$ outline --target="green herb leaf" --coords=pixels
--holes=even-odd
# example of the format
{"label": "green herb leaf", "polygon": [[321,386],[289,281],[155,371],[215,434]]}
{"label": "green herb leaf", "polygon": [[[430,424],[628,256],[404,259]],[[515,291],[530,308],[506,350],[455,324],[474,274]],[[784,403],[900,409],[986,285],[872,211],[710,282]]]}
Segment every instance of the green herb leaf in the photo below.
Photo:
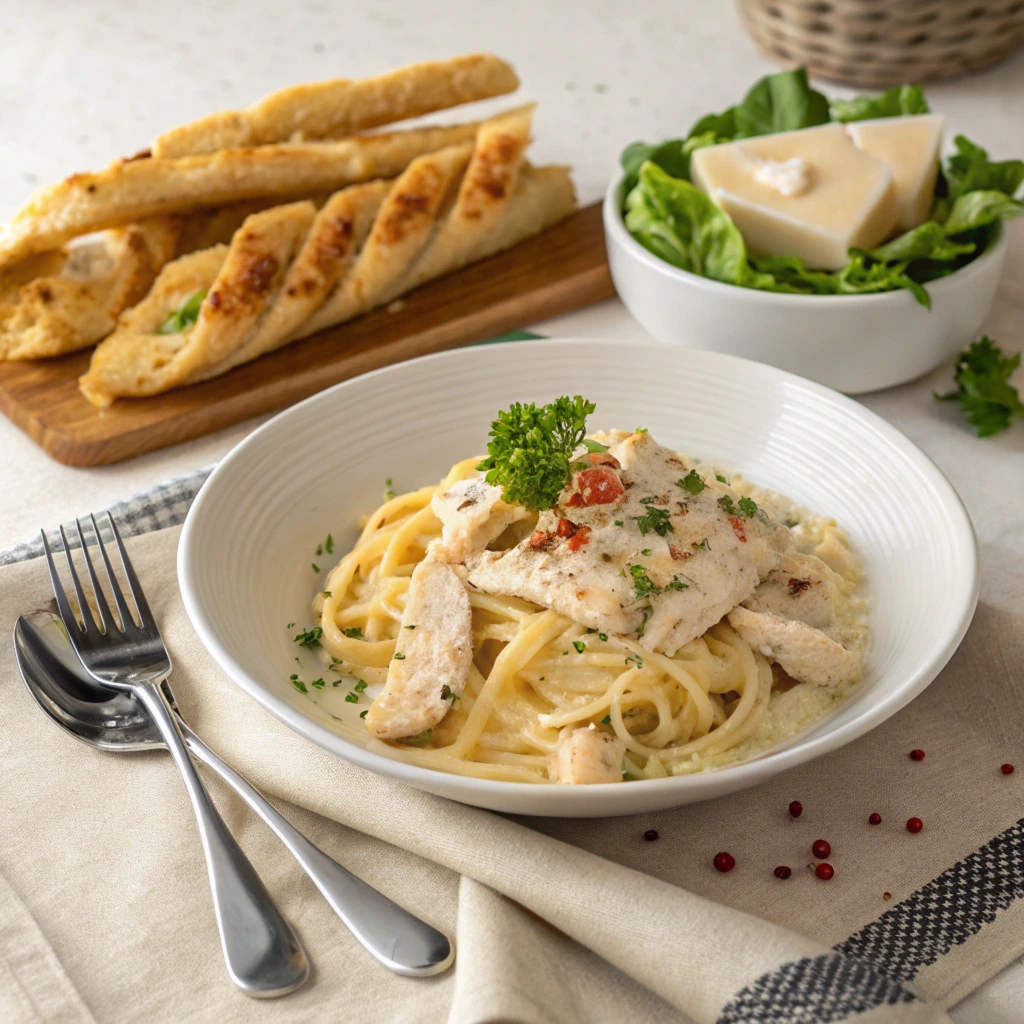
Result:
{"label": "green herb leaf", "polygon": [[329,532],[324,543],[324,549],[328,555],[334,552],[334,542],[331,534]]}
{"label": "green herb leaf", "polygon": [[862,96],[847,100],[835,99],[830,100],[830,111],[832,120],[844,122],[925,114],[929,113],[930,109],[919,86],[903,85],[895,87],[877,95]]}
{"label": "green herb leaf", "polygon": [[695,469],[691,469],[685,478],[676,481],[676,485],[683,489],[692,495],[698,495],[707,487],[702,478]]}
{"label": "green herb leaf", "polygon": [[943,168],[943,174],[951,203],[966,193],[977,191],[997,191],[1011,197],[1015,196],[1024,179],[1024,160],[1017,159],[997,162],[990,161],[986,150],[959,134],[954,140],[958,153],[948,158]]}
{"label": "green herb leaf", "polygon": [[671,511],[666,508],[658,508],[651,505],[643,516],[635,516],[629,517],[637,522],[642,536],[652,531],[664,538],[668,533],[674,533],[674,528],[670,521]]}
{"label": "green herb leaf", "polygon": [[310,684],[315,688],[320,690],[324,689],[326,684],[324,678],[317,678],[319,679],[312,680]]}
{"label": "green herb leaf", "polygon": [[608,725],[606,724],[611,724],[611,718],[610,714],[604,717],[601,721],[601,724]]}
{"label": "green herb leaf", "polygon": [[320,641],[323,631],[321,626],[316,626],[311,629],[300,633],[293,638],[293,642],[298,643],[300,647],[312,649],[320,646]]}
{"label": "green herb leaf", "polygon": [[398,652],[393,653],[393,660],[404,660],[406,656],[404,653]]}
{"label": "green herb leaf", "polygon": [[581,654],[585,652],[586,648],[586,643],[580,640],[574,640],[572,643],[577,653]]}
{"label": "green herb leaf", "polygon": [[758,510],[758,506],[754,500],[746,496],[740,498],[738,504],[739,508],[747,518],[753,517]]}
{"label": "green herb leaf", "polygon": [[360,640],[364,639],[363,631],[361,627],[349,627],[343,629],[342,632],[347,638]]}
{"label": "green herb leaf", "polygon": [[176,311],[172,312],[157,330],[158,334],[163,335],[181,333],[191,328],[197,322],[202,304],[207,295],[207,289],[201,289],[192,293],[183,300]]}
{"label": "green herb leaf", "polygon": [[311,563],[312,571],[313,569],[314,573],[318,573],[321,571],[319,566],[315,563]]}
{"label": "green herb leaf", "polygon": [[595,404],[577,395],[573,398],[564,396],[541,408],[533,404],[514,403],[508,410],[501,412],[491,426],[488,456],[476,468],[485,473],[487,482],[502,487],[504,501],[537,511],[553,507],[571,476],[570,458],[584,440],[587,416],[595,410]]}
{"label": "green herb leaf", "polygon": [[352,703],[359,703],[360,698],[358,694],[354,692],[350,692],[345,695],[344,701]]}
{"label": "green herb leaf", "polygon": [[811,127],[827,123],[830,119],[829,101],[825,96],[810,87],[805,67],[765,76],[754,85],[733,112],[737,139]]}
{"label": "green herb leaf", "polygon": [[326,599],[326,598],[330,598],[332,596],[332,592],[328,590],[326,590],[322,592],[322,597]]}
{"label": "green herb leaf", "polygon": [[432,742],[432,729],[428,729],[415,736],[404,738],[401,742],[407,745],[418,747],[422,747],[427,745]]}
{"label": "green herb leaf", "polygon": [[367,687],[367,683],[364,679],[360,679],[354,684],[353,689],[356,693],[360,693],[364,691]]}
{"label": "green herb leaf", "polygon": [[953,235],[1002,221],[1024,216],[1024,202],[1019,201],[1000,191],[992,190],[979,190],[966,193],[956,198],[943,225],[946,234]]}
{"label": "green herb leaf", "polygon": [[600,639],[603,643],[608,641],[608,634],[602,632],[598,632],[599,641]]}
{"label": "green herb leaf", "polygon": [[460,700],[459,696],[453,692],[449,686],[446,684],[442,687],[441,696],[443,700],[451,700],[452,705]]}
{"label": "green herb leaf", "polygon": [[958,401],[965,416],[981,438],[993,436],[1007,429],[1014,417],[1024,417],[1024,407],[1017,388],[1008,381],[1021,363],[1021,352],[1008,357],[989,337],[985,336],[970,345],[957,359],[955,370],[956,391],[934,397],[941,400]]}
{"label": "green herb leaf", "polygon": [[290,680],[295,689],[304,694],[308,694],[308,690],[304,682],[297,677],[294,673],[290,678]]}
{"label": "green herb leaf", "polygon": [[368,713],[368,709],[364,709],[360,714],[359,716],[361,719],[365,719]]}

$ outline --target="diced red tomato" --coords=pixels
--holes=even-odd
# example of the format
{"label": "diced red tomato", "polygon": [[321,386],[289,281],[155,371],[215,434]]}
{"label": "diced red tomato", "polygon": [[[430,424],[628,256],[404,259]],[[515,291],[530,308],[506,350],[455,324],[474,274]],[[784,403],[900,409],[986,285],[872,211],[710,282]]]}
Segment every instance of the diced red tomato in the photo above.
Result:
{"label": "diced red tomato", "polygon": [[527,546],[536,549],[547,547],[554,539],[554,535],[549,532],[541,530],[535,530],[527,540]]}
{"label": "diced red tomato", "polygon": [[612,469],[602,465],[580,471],[576,478],[576,490],[567,503],[571,506],[588,506],[614,503],[624,495],[624,488],[618,474]]}
{"label": "diced red tomato", "polygon": [[568,541],[567,546],[570,552],[578,552],[584,545],[589,543],[589,535],[592,528],[585,526],[579,526],[572,536]]}
{"label": "diced red tomato", "polygon": [[589,461],[594,465],[605,465],[617,469],[621,468],[619,461],[609,453],[605,452],[601,453],[588,453],[584,458]]}
{"label": "diced red tomato", "polygon": [[729,515],[728,519],[736,536],[741,542],[745,543],[747,539],[742,521],[737,516]]}
{"label": "diced red tomato", "polygon": [[560,518],[556,530],[558,536],[564,538],[571,538],[578,530],[577,524],[566,518]]}

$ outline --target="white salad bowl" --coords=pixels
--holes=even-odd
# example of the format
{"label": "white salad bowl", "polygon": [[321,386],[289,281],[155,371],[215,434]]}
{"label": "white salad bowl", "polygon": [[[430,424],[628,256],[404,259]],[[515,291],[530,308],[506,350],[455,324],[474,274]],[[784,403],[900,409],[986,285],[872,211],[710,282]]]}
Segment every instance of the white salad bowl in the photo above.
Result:
{"label": "white salad bowl", "polygon": [[[781,370],[726,355],[649,344],[578,340],[543,340],[464,349],[405,362],[337,385],[277,415],[223,459],[199,493],[184,525],[178,556],[180,585],[187,611],[201,640],[238,687],[240,703],[251,697],[300,735],[359,766],[458,801],[515,814],[593,817],[649,811],[728,794],[846,744],[897,712],[928,685],[951,657],[971,621],[978,594],[977,550],[970,521],[953,488],[929,459],[899,432],[858,403]],[[288,680],[296,672],[294,634],[312,624],[311,602],[330,568],[357,538],[357,518],[379,505],[387,477],[399,491],[435,482],[458,460],[484,451],[490,421],[514,400],[545,402],[579,392],[597,403],[591,429],[646,426],[658,441],[743,474],[747,479],[787,494],[811,510],[834,517],[848,533],[867,571],[871,637],[863,680],[846,701],[810,730],[753,759],[700,774],[612,784],[573,786],[503,782],[448,774],[408,764],[368,749],[357,705],[343,702],[347,686],[300,694]],[[310,654],[298,671],[305,680],[324,675],[323,665]],[[314,554],[329,532],[334,554]]]}
{"label": "white salad bowl", "polygon": [[893,386],[921,376],[958,352],[975,337],[992,308],[1008,245],[1003,230],[986,252],[960,270],[926,285],[933,306],[929,311],[906,290],[874,294],[834,296],[773,293],[721,283],[674,267],[646,249],[626,229],[622,214],[622,173],[608,187],[603,210],[606,244],[612,277],[618,294],[633,316],[656,340],[668,344],[734,354],[785,369],[852,395]]}

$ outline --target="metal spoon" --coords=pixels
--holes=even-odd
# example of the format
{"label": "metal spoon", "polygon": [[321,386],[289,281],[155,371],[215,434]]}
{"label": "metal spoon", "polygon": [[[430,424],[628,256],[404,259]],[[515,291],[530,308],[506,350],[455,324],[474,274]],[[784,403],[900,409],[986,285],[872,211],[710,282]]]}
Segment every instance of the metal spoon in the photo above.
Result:
{"label": "metal spoon", "polygon": [[[283,842],[337,914],[364,947],[391,971],[408,976],[427,976],[443,972],[454,960],[454,949],[446,936],[406,911],[338,864],[297,831],[252,785],[205,745],[179,716],[179,725],[192,755],[219,774],[267,824]],[[24,680],[35,701],[52,720],[83,742],[109,751],[167,750],[146,708],[133,695],[99,686],[84,672],[58,618],[49,612],[41,611],[17,619],[14,635],[16,656]],[[164,689],[176,710],[168,688]]]}

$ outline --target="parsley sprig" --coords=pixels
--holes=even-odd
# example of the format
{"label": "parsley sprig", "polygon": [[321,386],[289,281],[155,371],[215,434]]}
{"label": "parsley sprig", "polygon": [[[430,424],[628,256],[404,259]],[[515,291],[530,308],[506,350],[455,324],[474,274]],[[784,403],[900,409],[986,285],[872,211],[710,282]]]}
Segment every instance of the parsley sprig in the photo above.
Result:
{"label": "parsley sprig", "polygon": [[573,398],[563,396],[540,408],[534,404],[513,403],[509,409],[501,412],[491,426],[487,457],[476,468],[486,475],[487,483],[502,486],[504,501],[537,511],[553,508],[571,476],[571,456],[584,441],[587,416],[594,412],[596,405],[578,395]]}
{"label": "parsley sprig", "polygon": [[934,393],[937,399],[947,401],[959,401],[963,413],[980,438],[993,436],[1007,429],[1014,417],[1024,417],[1024,407],[1017,388],[1007,382],[1021,363],[1021,352],[1009,357],[986,335],[974,342],[958,357],[955,368],[956,389],[946,394]]}
{"label": "parsley sprig", "polygon": [[629,517],[637,522],[641,534],[646,535],[650,530],[662,537],[675,530],[670,522],[671,511],[667,508],[659,508],[649,505],[644,515]]}

